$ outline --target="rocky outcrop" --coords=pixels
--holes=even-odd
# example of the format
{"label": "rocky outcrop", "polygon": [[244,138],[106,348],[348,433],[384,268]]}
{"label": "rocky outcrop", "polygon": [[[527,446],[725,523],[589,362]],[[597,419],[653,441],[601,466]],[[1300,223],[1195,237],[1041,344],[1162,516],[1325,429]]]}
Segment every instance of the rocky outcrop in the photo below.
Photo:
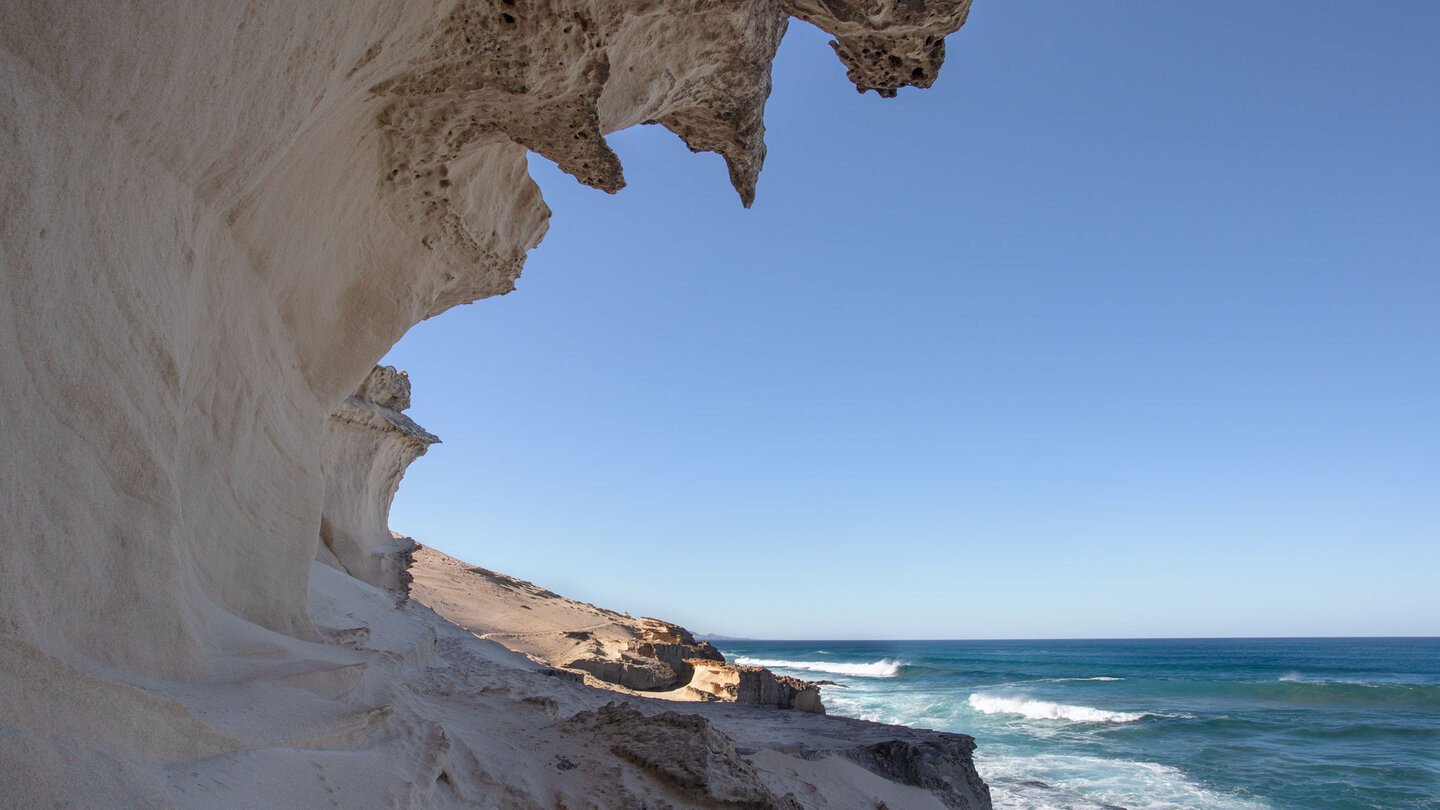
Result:
{"label": "rocky outcrop", "polygon": [[963,735],[935,733],[937,738],[920,742],[892,740],[846,751],[846,756],[876,774],[897,782],[922,788],[937,796],[952,810],[974,810],[990,805],[989,788],[975,771],[972,758],[975,747],[973,739]]}
{"label": "rocky outcrop", "polygon": [[694,667],[690,662],[695,659],[724,662],[724,656],[710,643],[697,641],[687,629],[675,624],[652,618],[641,618],[635,631],[636,639],[627,645],[627,651],[643,658],[658,660],[669,666],[676,673],[672,688],[688,684],[694,676]]}
{"label": "rocky outcrop", "polygon": [[412,539],[392,533],[388,527],[389,510],[406,468],[439,440],[401,412],[410,406],[411,387],[408,376],[391,366],[376,366],[353,394],[345,399],[329,416],[321,444],[321,470],[326,484],[316,558],[368,583],[407,594],[410,577],[408,570],[416,545]]}
{"label": "rocky outcrop", "polygon": [[652,618],[625,621],[630,638],[607,645],[600,643],[591,632],[582,637],[590,643],[587,653],[564,662],[562,666],[587,672],[603,681],[639,691],[661,691],[677,689],[691,683],[695,673],[693,659],[724,662],[723,655],[707,642],[698,642],[688,630],[677,625]]}
{"label": "rocky outcrop", "polygon": [[660,691],[672,689],[682,684],[673,668],[664,662],[623,653],[617,656],[607,656],[597,653],[576,658],[565,662],[561,666],[586,672],[602,681],[638,691]]}
{"label": "rocky outcrop", "polygon": [[688,688],[706,699],[730,701],[746,705],[772,706],[817,714],[825,714],[819,691],[819,685],[788,676],[780,676],[763,667],[735,665],[721,661],[691,660],[694,674]]}
{"label": "rocky outcrop", "polygon": [[666,712],[648,716],[628,705],[612,703],[598,709],[579,713],[565,723],[564,730],[607,748],[617,756],[651,773],[683,796],[718,807],[743,808],[747,810],[802,810],[793,795],[776,796],[761,780],[755,769],[739,755],[734,742],[703,717]]}
{"label": "rocky outcrop", "polygon": [[[882,802],[889,807],[934,806],[937,800],[953,810],[988,810],[991,806],[990,790],[977,773],[972,756],[976,742],[967,735],[881,724],[848,718],[800,713],[758,712],[740,705],[724,703],[704,703],[694,709],[735,741],[738,751],[758,767],[779,766],[802,774],[806,770],[792,758],[818,763],[817,772],[838,762],[859,766],[876,778],[865,793],[831,805],[839,807],[878,807]],[[883,785],[907,785],[909,797],[883,796]]]}

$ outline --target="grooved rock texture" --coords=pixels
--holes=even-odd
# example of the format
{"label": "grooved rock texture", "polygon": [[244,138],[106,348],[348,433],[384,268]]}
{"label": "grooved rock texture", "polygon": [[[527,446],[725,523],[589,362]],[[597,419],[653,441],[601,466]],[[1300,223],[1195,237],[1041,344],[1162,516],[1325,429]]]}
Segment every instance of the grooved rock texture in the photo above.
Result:
{"label": "grooved rock texture", "polygon": [[[383,507],[403,466],[429,440],[400,414],[403,399],[392,382],[367,381],[376,363],[412,324],[459,304],[511,291],[528,252],[545,234],[549,212],[526,170],[527,149],[550,158],[582,182],[614,192],[624,177],[604,133],[650,121],[674,130],[692,149],[719,151],[743,202],[749,203],[764,156],[763,117],[771,59],[792,14],[835,34],[837,53],[860,90],[929,84],[943,54],[939,40],[962,24],[970,0],[335,0],[223,2],[216,0],[8,0],[0,5],[0,380],[6,423],[0,443],[0,635],[10,660],[0,674],[0,750],[7,775],[33,772],[37,781],[8,783],[4,804],[96,803],[101,795],[138,806],[445,804],[472,798],[504,806],[555,806],[555,795],[586,796],[579,783],[547,795],[554,771],[482,768],[483,738],[443,732],[430,717],[459,716],[442,684],[422,698],[402,687],[411,661],[433,660],[434,618],[400,612],[389,594],[318,564],[317,556],[365,581],[395,588],[407,544],[384,534]],[[39,672],[108,704],[88,722],[62,692],[14,684]],[[255,783],[296,790],[255,800],[212,796],[213,785]],[[369,429],[385,466],[349,468]],[[323,642],[365,636],[392,646],[368,651]],[[456,653],[457,684],[481,681]]]}

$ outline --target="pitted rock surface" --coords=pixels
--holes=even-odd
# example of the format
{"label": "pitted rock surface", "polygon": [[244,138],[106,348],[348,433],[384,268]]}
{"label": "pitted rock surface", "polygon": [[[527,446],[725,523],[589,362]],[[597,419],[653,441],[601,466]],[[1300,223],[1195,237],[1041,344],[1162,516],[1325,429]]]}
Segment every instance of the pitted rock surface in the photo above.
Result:
{"label": "pitted rock surface", "polygon": [[[852,82],[885,95],[933,81],[946,35],[961,25],[970,0],[336,0],[191,3],[9,0],[0,4],[0,388],[7,426],[0,462],[0,639],[25,666],[0,672],[0,747],[55,769],[6,771],[8,799],[38,806],[73,803],[88,789],[161,806],[278,806],[287,802],[240,792],[283,783],[299,806],[555,806],[560,795],[575,804],[615,760],[558,774],[524,758],[494,765],[508,750],[471,724],[476,711],[519,734],[535,729],[514,689],[576,689],[566,700],[589,701],[575,683],[513,675],[534,662],[467,635],[467,655],[437,658],[435,633],[462,632],[402,598],[413,541],[388,531],[388,507],[406,465],[438,439],[404,415],[406,383],[375,365],[412,325],[461,304],[510,292],[551,213],[527,170],[527,152],[542,154],[584,183],[615,192],[625,180],[606,133],[657,122],[694,149],[720,152],[743,203],[750,203],[765,155],[763,113],[770,89],[770,62],[792,15],[830,31]],[[330,644],[321,628],[371,629]]]}

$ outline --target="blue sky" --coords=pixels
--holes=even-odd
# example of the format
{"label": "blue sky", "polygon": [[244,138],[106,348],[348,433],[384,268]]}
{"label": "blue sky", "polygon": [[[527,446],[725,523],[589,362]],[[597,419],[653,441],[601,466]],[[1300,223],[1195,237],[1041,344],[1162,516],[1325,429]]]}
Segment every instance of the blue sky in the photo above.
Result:
{"label": "blue sky", "polygon": [[822,33],[796,20],[780,49],[767,115],[769,154],[754,208],[743,210],[716,155],[692,155],[664,129],[645,126],[610,136],[630,185],[614,197],[581,186],[538,157],[531,167],[555,215],[514,294],[462,307],[418,326],[386,357],[414,380],[413,417],[446,440],[411,467],[392,511],[391,527],[453,555],[610,608],[677,621],[697,631],[770,638],[960,638],[1440,634],[1440,159],[1440,3],[1090,4],[981,0],[955,36],[937,86],[889,100],[854,93]]}

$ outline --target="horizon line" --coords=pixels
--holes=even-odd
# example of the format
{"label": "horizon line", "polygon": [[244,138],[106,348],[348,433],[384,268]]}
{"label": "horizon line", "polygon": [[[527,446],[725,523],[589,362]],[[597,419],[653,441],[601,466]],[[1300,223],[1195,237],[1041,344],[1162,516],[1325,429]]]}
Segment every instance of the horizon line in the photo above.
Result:
{"label": "horizon line", "polygon": [[1061,641],[1191,641],[1220,640],[1238,641],[1257,640],[1440,640],[1440,635],[1359,635],[1337,636],[1320,635],[1308,636],[1290,635],[1268,636],[1149,636],[1079,637],[950,638],[946,637],[904,638],[777,638],[745,637],[706,633],[692,633],[696,638],[726,641],[800,642],[930,642],[944,641],[961,642],[994,641],[999,642],[1032,641],[1052,642]]}

